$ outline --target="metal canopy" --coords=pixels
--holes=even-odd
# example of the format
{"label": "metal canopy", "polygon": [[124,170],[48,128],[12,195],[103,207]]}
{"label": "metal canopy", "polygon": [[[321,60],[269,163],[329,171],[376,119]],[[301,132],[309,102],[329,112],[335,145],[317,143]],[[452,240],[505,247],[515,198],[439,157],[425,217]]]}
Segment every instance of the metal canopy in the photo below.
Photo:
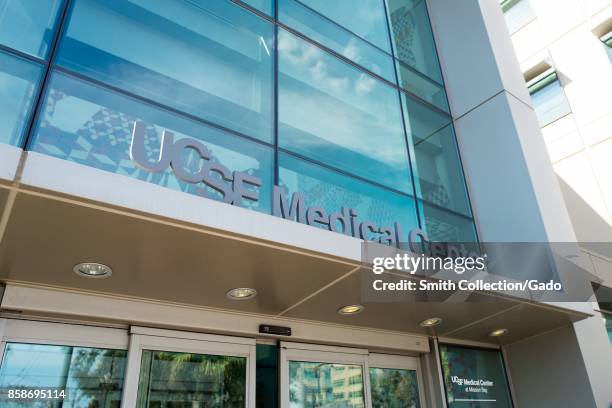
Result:
{"label": "metal canopy", "polygon": [[[510,334],[498,340],[502,343],[509,343],[567,325],[586,316],[577,312],[486,295],[472,295],[476,297],[487,297],[486,301],[464,302],[365,303],[365,311],[355,316],[342,316],[336,312],[339,307],[361,302],[359,263],[349,260],[220,231],[213,230],[94,202],[22,186],[18,192],[0,244],[0,278],[5,282],[37,284],[227,310],[416,334],[432,334],[462,340],[491,342],[490,331],[501,327],[509,329]],[[71,270],[74,265],[84,261],[100,262],[112,266],[113,274],[109,279],[89,279],[80,277]],[[249,286],[258,290],[258,297],[248,301],[233,301],[226,298],[227,289]],[[440,317],[444,322],[434,331],[419,326],[419,322],[431,317]],[[6,200],[7,186],[0,188],[0,205]]]}

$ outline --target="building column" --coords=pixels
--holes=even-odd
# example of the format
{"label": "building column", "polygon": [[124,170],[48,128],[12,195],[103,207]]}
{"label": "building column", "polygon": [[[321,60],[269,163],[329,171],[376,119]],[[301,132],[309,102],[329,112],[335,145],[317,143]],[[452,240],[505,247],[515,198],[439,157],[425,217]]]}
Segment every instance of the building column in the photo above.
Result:
{"label": "building column", "polygon": [[[520,70],[498,0],[427,0],[467,183],[479,235],[481,242],[577,242],[576,237]],[[559,406],[559,401],[578,401],[572,406],[608,408],[612,398],[612,387],[608,386],[612,365],[612,350],[600,317],[595,316],[567,328],[563,333],[542,335],[533,340],[528,339],[507,348],[508,363],[516,386],[514,392],[520,406]],[[529,375],[540,358],[546,355],[559,363],[558,369],[549,369],[537,376]],[[555,304],[562,307],[594,314],[591,302]],[[544,394],[538,390],[551,391]]]}

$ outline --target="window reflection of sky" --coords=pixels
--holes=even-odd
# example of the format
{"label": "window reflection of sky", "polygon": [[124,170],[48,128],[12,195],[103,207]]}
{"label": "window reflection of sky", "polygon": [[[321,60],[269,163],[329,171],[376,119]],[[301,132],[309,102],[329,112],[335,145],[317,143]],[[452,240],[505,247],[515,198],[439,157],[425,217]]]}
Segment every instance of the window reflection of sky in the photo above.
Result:
{"label": "window reflection of sky", "polygon": [[380,48],[390,53],[391,49],[390,45],[386,18],[383,0],[360,0],[357,8],[354,0],[302,0],[302,3],[314,9],[320,13],[374,44]]}
{"label": "window reflection of sky", "polygon": [[[0,372],[0,389],[32,389],[64,391],[66,397],[63,402],[41,399],[27,401],[27,407],[42,408],[60,406],[75,408],[88,408],[94,406],[113,406],[120,401],[124,375],[127,351],[107,349],[33,344],[7,343]],[[15,408],[24,406],[22,401],[8,399],[7,394],[0,395],[0,406],[4,408]]]}
{"label": "window reflection of sky", "polygon": [[0,54],[0,143],[7,143],[13,145],[18,145],[22,136],[25,125],[25,121],[32,106],[33,100],[35,96],[35,84],[37,84],[42,71],[41,67],[21,59],[4,54]]}
{"label": "window reflection of sky", "polygon": [[[272,105],[273,57],[270,52],[273,47],[273,25],[244,10],[227,2],[208,2],[199,4],[180,2],[170,9],[162,1],[124,0],[114,2],[112,6],[90,0],[80,0],[76,3],[59,58],[59,64],[103,81],[184,111],[221,124],[227,127],[266,141],[272,141]],[[142,44],[155,44],[155,47],[142,47]],[[101,27],[113,26],[112,32]]]}
{"label": "window reflection of sky", "polygon": [[401,115],[397,91],[350,66],[335,59],[321,50],[288,33],[281,30],[279,36],[279,120],[281,127],[279,138],[281,146],[298,152],[393,187],[403,191],[410,192],[407,152],[403,132]]}
{"label": "window reflection of sky", "polygon": [[342,55],[352,61],[381,76],[391,82],[395,82],[395,76],[393,62],[391,55],[374,46],[335,22],[330,20],[297,0],[280,0],[278,4],[279,20],[284,24]]}
{"label": "window reflection of sky", "polygon": [[47,55],[52,38],[53,32],[51,29],[54,25],[62,0],[56,0],[36,1],[14,0],[0,0],[0,43],[32,55],[43,58]]}

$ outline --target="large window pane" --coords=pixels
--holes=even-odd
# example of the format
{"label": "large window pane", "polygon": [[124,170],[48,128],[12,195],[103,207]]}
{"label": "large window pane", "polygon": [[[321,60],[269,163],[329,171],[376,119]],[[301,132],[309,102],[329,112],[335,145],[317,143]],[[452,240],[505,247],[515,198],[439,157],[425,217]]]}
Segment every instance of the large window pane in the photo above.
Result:
{"label": "large window pane", "polygon": [[383,0],[360,0],[357,7],[354,0],[301,0],[304,4],[333,21],[349,30],[380,48],[390,53],[389,37],[387,22]]}
{"label": "large window pane", "polygon": [[65,390],[66,398],[53,400],[33,399],[26,402],[28,408],[58,408],[62,407],[81,408],[99,407],[110,408],[119,407],[121,399],[127,353],[125,350],[14,343],[7,343],[0,369],[0,405],[4,408],[16,408],[25,406],[23,400],[8,399],[7,391],[13,389],[29,390],[45,389]]}
{"label": "large window pane", "polygon": [[397,91],[295,36],[279,29],[279,145],[284,148],[405,192],[412,192],[406,146]]}
{"label": "large window pane", "polygon": [[512,408],[512,404],[501,354],[499,350],[478,349],[458,346],[440,345],[440,357],[445,385],[448,408]]}
{"label": "large window pane", "polygon": [[358,365],[350,365],[326,363],[289,361],[289,404],[293,408],[339,407],[346,408],[354,408],[365,407],[364,396],[363,374],[362,367]]}
{"label": "large window pane", "polygon": [[57,15],[63,0],[0,0],[0,43],[29,54],[43,58],[47,56],[52,41]]}
{"label": "large window pane", "polygon": [[137,408],[175,407],[211,407],[226,408],[244,407],[246,403],[246,358],[226,356],[143,350],[142,357],[138,393]]}
{"label": "large window pane", "polygon": [[386,53],[347,30],[328,19],[296,0],[279,0],[278,4],[280,21],[305,35],[315,41],[331,49],[391,82],[395,82],[395,76],[392,56]]}
{"label": "large window pane", "polygon": [[[298,192],[304,195],[306,206],[319,206],[328,214],[341,212],[342,208],[353,209],[355,216],[355,229],[358,230],[361,223],[365,221],[371,222],[379,232],[373,233],[367,231],[367,238],[373,240],[386,237],[385,233],[377,228],[388,228],[393,232],[395,222],[399,223],[404,233],[399,238],[406,236],[411,229],[418,227],[414,198],[398,194],[311,163],[303,161],[286,154],[280,154],[279,159],[279,173],[280,185],[287,189],[288,194]],[[343,228],[339,222],[336,229],[349,235],[359,236],[359,230],[353,234],[348,225]]]}
{"label": "large window pane", "polygon": [[571,109],[556,73],[553,72],[535,83],[529,86],[529,90],[536,114],[541,127],[545,126],[570,113]]}
{"label": "large window pane", "polygon": [[420,408],[420,400],[418,386],[417,372],[412,370],[381,368],[369,368],[372,405],[373,408]]}
{"label": "large window pane", "polygon": [[398,72],[399,86],[424,100],[425,101],[446,112],[450,112],[444,87],[430,80],[422,74],[420,74],[406,64],[396,60],[396,63]]}
{"label": "large window pane", "polygon": [[386,0],[388,5],[393,36],[393,45],[396,58],[442,84],[442,78],[429,18],[425,0]]}
{"label": "large window pane", "polygon": [[451,120],[450,116],[433,109],[409,95],[402,93],[402,106],[408,134],[416,138],[424,139],[435,133],[450,124]]}
{"label": "large window pane", "polygon": [[272,141],[273,117],[273,25],[243,8],[227,1],[211,1],[119,0],[111,2],[88,0],[76,0],[66,35],[62,43],[58,63],[89,76],[232,129],[266,141]]}
{"label": "large window pane", "polygon": [[459,212],[469,216],[471,215],[463,172],[452,125],[448,125],[443,129],[424,137],[417,134],[412,135],[411,141],[413,145],[415,159],[415,178],[418,182],[420,197],[433,204]]}
{"label": "large window pane", "polygon": [[22,144],[22,140],[27,118],[28,118],[39,83],[42,70],[40,66],[31,62],[0,52],[0,143],[5,143],[19,146]]}
{"label": "large window pane", "polygon": [[[46,154],[186,192],[220,200],[225,197],[218,191],[200,181],[189,183],[178,179],[169,167],[159,172],[152,172],[137,166],[130,156],[130,147],[136,121],[143,124],[145,131],[145,152],[152,162],[156,162],[160,155],[161,139],[165,131],[173,133],[175,142],[185,138],[199,139],[210,152],[210,160],[203,160],[193,149],[184,149],[181,163],[186,173],[195,174],[213,163],[228,168],[227,175],[233,171],[239,171],[261,178],[263,183],[259,190],[259,201],[242,200],[242,206],[270,213],[270,203],[273,167],[272,162],[272,149],[216,129],[143,104],[135,100],[60,74],[55,74],[45,101],[42,115],[38,120],[33,147],[34,151]],[[218,172],[206,171],[209,175],[225,185],[230,185],[230,180],[223,180]]]}

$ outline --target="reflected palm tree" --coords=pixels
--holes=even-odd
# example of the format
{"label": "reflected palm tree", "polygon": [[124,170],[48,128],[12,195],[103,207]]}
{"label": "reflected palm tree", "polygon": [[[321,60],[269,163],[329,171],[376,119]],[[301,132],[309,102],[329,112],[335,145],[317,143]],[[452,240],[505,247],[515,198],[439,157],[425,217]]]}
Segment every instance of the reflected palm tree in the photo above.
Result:
{"label": "reflected palm tree", "polygon": [[81,408],[118,408],[120,404],[124,379],[127,351],[123,350],[84,348],[75,348],[73,350],[66,383],[68,390],[68,399],[62,407]]}
{"label": "reflected palm tree", "polygon": [[238,357],[220,356],[185,353],[154,351],[144,350],[142,359],[140,383],[138,395],[138,407],[197,408],[220,407],[243,407],[245,402],[246,359]]}
{"label": "reflected palm tree", "polygon": [[391,369],[371,369],[370,373],[372,396],[372,406],[378,408],[378,407],[393,408],[417,408],[420,406],[416,373],[407,370]]}

